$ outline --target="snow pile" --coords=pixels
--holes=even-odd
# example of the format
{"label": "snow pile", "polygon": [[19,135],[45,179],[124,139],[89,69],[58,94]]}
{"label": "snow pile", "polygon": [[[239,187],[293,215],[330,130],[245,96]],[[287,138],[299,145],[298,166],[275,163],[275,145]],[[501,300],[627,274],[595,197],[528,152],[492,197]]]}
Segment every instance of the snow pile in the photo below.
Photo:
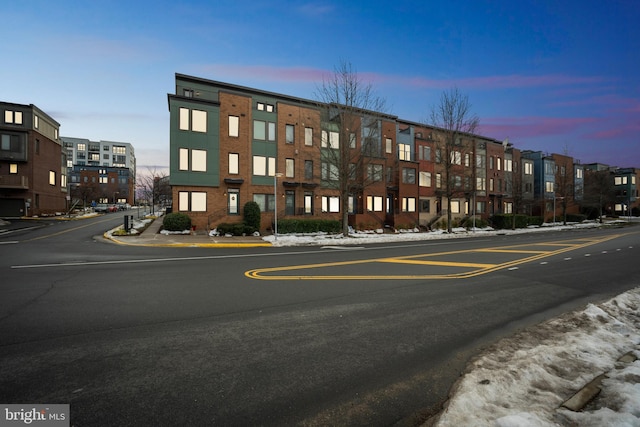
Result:
{"label": "snow pile", "polygon": [[[504,339],[489,348],[478,358],[469,364],[467,371],[453,389],[451,398],[435,426],[464,426],[535,427],[566,425],[593,426],[640,426],[640,361],[629,363],[617,362],[622,355],[632,352],[636,357],[640,356],[640,287],[601,304],[588,306],[584,311],[569,313]],[[601,373],[608,376],[602,382],[602,390],[598,397],[580,412],[574,412],[560,406]]]}

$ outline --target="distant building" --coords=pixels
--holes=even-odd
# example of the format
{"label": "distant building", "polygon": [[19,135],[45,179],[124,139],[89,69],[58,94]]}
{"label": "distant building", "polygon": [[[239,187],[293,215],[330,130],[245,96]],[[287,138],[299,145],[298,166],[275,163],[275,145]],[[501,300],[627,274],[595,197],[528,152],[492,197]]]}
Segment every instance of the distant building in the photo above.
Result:
{"label": "distant building", "polygon": [[92,202],[105,203],[125,203],[134,204],[135,200],[136,170],[136,160],[134,148],[131,143],[110,141],[92,141],[82,138],[67,137],[63,136],[62,141],[67,153],[67,165],[69,169],[70,189],[74,203],[82,202],[82,206]]}
{"label": "distant building", "polygon": [[6,102],[0,102],[0,195],[0,217],[11,217],[53,215],[65,212],[68,208],[67,167],[66,153],[59,137],[60,124],[33,104],[25,105]]}

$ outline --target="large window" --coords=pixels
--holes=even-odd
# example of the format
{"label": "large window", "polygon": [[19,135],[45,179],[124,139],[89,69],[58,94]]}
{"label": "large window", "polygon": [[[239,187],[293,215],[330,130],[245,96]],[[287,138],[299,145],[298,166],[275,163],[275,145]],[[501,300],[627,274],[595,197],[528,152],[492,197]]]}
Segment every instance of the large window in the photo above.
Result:
{"label": "large window", "polygon": [[337,165],[331,163],[325,162],[321,162],[321,179],[327,181],[336,181],[339,177],[339,173]]}
{"label": "large window", "polygon": [[260,176],[274,176],[276,171],[276,159],[273,157],[253,156],[253,175]]}
{"label": "large window", "polygon": [[402,198],[402,211],[405,212],[415,212],[416,210],[416,198],[412,197],[404,197],[406,198]]}
{"label": "large window", "polygon": [[21,111],[17,111],[5,110],[5,123],[16,124],[23,124],[23,115]]}
{"label": "large window", "polygon": [[207,133],[207,112],[200,110],[191,110],[187,108],[179,108],[179,130],[191,130],[195,132]]}
{"label": "large window", "polygon": [[340,212],[340,201],[339,197],[335,196],[322,196],[321,203],[322,201],[322,212],[327,212],[336,213]]}
{"label": "large window", "polygon": [[461,152],[457,151],[452,151],[450,154],[450,160],[451,164],[457,165],[461,165],[462,157]]}
{"label": "large window", "polygon": [[527,162],[525,162],[524,165],[524,174],[527,175],[533,175],[533,163]]}
{"label": "large window", "polygon": [[254,194],[253,198],[254,202],[256,202],[260,208],[260,212],[273,212],[275,207],[274,198],[274,194]]}
{"label": "large window", "polygon": [[321,145],[322,147],[326,148],[339,149],[339,133],[332,131],[328,132],[323,130],[322,132]]}
{"label": "large window", "polygon": [[415,184],[416,176],[416,170],[413,168],[403,168],[402,173],[402,175],[403,183],[408,184]]}
{"label": "large window", "polygon": [[198,172],[207,172],[207,150],[191,150],[184,148],[179,148],[179,170],[186,171],[190,170]]}
{"label": "large window", "polygon": [[286,124],[285,127],[285,142],[288,144],[293,144],[295,141],[295,126],[291,124]]}
{"label": "large window", "polygon": [[258,120],[254,120],[254,134],[253,139],[271,141],[275,141],[276,137],[276,124],[273,122],[267,122]]}
{"label": "large window", "polygon": [[411,146],[408,144],[398,144],[398,155],[400,160],[412,161],[411,154]]}
{"label": "large window", "polygon": [[179,192],[179,205],[178,207],[179,211],[204,212],[206,211],[206,192]]}
{"label": "large window", "polygon": [[368,211],[379,212],[383,211],[383,197],[381,196],[367,196],[367,209]]}
{"label": "large window", "polygon": [[486,178],[478,177],[476,179],[476,190],[479,191],[486,191]]}
{"label": "large window", "polygon": [[546,181],[548,182],[545,182],[545,192],[551,193],[554,192],[554,182],[550,181]]}

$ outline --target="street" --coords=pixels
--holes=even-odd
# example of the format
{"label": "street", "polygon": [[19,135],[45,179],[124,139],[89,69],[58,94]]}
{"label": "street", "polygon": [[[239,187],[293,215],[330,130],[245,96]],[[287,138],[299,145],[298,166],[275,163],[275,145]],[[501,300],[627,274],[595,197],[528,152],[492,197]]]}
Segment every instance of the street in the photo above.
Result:
{"label": "street", "polygon": [[467,362],[477,351],[502,336],[592,301],[599,301],[638,286],[640,276],[636,263],[640,247],[637,227],[376,245],[347,249],[315,247],[231,249],[209,248],[168,248],[121,246],[102,240],[101,234],[122,221],[122,215],[112,214],[81,221],[37,221],[43,225],[0,235],[0,403],[71,403],[72,425],[415,425],[437,410]]}

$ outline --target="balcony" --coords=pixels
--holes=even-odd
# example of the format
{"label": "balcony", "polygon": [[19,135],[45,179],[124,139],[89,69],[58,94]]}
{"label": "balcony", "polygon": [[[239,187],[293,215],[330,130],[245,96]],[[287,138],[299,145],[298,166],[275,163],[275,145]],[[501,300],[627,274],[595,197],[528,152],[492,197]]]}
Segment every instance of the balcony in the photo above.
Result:
{"label": "balcony", "polygon": [[29,189],[29,181],[28,176],[22,175],[13,174],[9,175],[0,175],[0,188],[7,189],[21,189],[25,190]]}

